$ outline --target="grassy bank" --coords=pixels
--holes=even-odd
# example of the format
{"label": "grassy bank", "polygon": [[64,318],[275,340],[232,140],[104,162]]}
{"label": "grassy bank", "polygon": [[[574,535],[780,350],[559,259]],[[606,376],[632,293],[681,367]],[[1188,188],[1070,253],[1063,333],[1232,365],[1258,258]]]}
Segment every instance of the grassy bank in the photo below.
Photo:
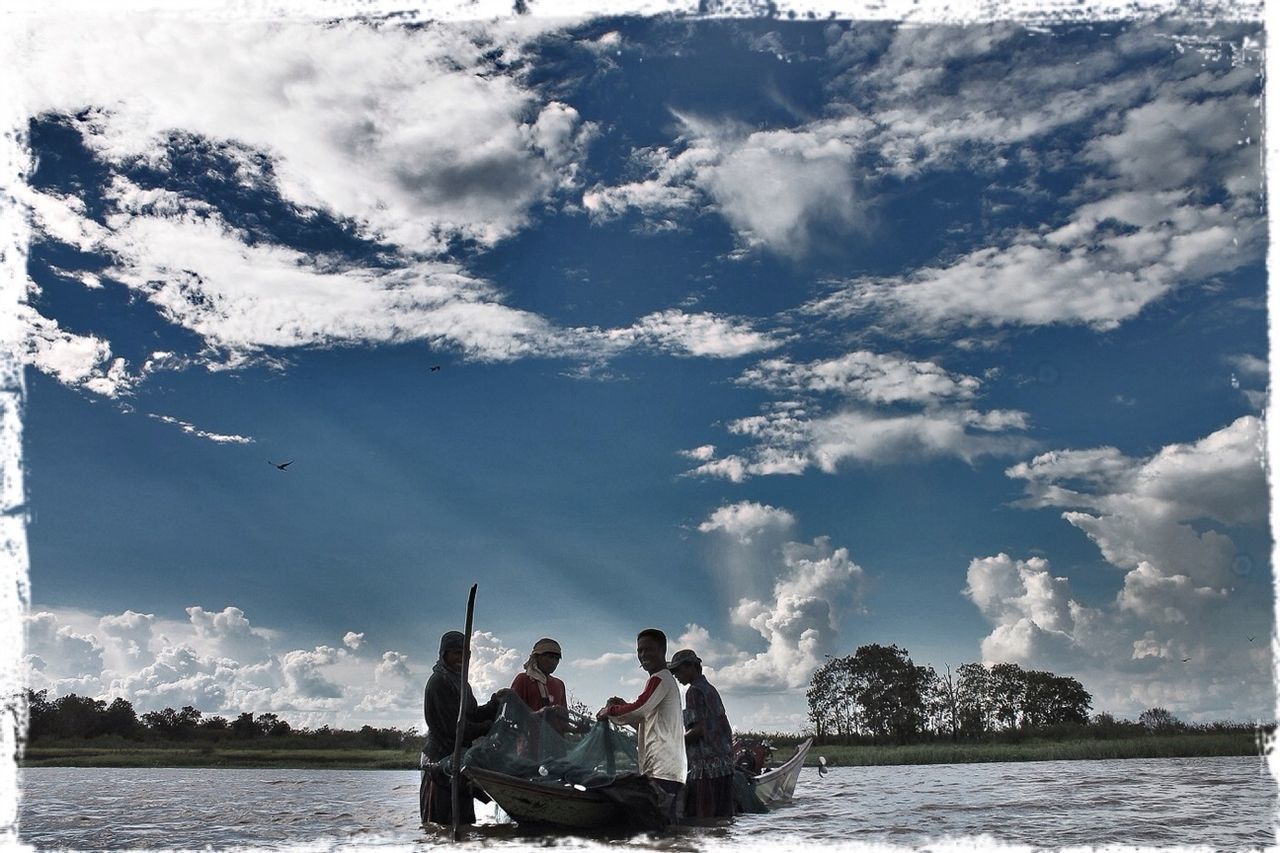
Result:
{"label": "grassy bank", "polygon": [[102,747],[88,742],[83,745],[36,745],[28,747],[21,762],[22,767],[179,767],[380,769],[417,769],[419,760],[419,749],[287,748],[247,747],[236,745],[167,745],[124,747]]}
{"label": "grassy bank", "polygon": [[[1017,743],[932,743],[901,746],[883,745],[868,746],[824,745],[811,748],[806,764],[815,765],[819,756],[825,757],[829,766],[853,766],[1061,760],[1082,760],[1259,755],[1258,737],[1250,732],[1157,735],[1104,739],[1084,738],[1053,740],[1031,738]],[[377,748],[250,745],[236,742],[216,743],[101,743],[91,740],[80,742],[37,743],[28,747],[20,764],[25,767],[210,767],[243,768],[417,769],[419,748]],[[781,762],[794,753],[790,745],[779,747],[773,760]]]}
{"label": "grassy bank", "polygon": [[[1262,751],[1256,736],[1248,732],[1231,733],[1156,735],[1115,739],[1027,740],[1017,743],[935,743],[898,746],[855,746],[833,745],[815,746],[811,750],[805,764],[815,765],[819,756],[825,757],[829,766],[854,766],[1060,760],[1086,760],[1258,755]],[[780,761],[795,753],[793,749],[780,749],[774,759]]]}

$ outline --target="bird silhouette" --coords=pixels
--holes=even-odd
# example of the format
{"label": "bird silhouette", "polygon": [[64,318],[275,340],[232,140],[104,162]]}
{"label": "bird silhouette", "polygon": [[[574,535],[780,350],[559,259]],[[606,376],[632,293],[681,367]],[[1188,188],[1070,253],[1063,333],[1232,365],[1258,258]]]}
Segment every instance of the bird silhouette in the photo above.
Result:
{"label": "bird silhouette", "polygon": [[430,372],[435,372],[441,370],[441,365],[434,365],[430,367]]}
{"label": "bird silhouette", "polygon": [[1189,657],[1187,657],[1182,659],[1182,662],[1188,662],[1192,659]]}
{"label": "bird silhouette", "polygon": [[292,464],[293,460],[287,461],[283,463],[275,463],[271,460],[267,460],[269,464],[271,464],[283,472],[288,466]]}
{"label": "bird silhouette", "polygon": [[1254,642],[1255,638],[1254,636],[1249,636],[1248,639],[1249,642]]}

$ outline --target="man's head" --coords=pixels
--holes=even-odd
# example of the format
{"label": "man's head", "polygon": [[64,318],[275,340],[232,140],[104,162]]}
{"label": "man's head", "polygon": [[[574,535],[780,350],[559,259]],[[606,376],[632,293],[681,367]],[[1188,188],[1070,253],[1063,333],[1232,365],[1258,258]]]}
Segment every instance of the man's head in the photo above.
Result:
{"label": "man's head", "polygon": [[682,649],[673,655],[668,667],[675,677],[681,684],[688,685],[702,673],[701,660],[692,649]]}
{"label": "man's head", "polygon": [[542,638],[534,645],[531,656],[541,672],[547,675],[551,675],[557,667],[562,657],[562,651],[558,642],[550,638]]}
{"label": "man's head", "polygon": [[448,669],[454,672],[461,673],[465,654],[465,637],[463,633],[458,631],[449,631],[442,635],[440,642],[440,658]]}
{"label": "man's head", "polygon": [[641,666],[648,672],[652,674],[661,671],[666,665],[666,651],[667,641],[666,636],[661,630],[654,628],[646,628],[637,634],[637,657]]}

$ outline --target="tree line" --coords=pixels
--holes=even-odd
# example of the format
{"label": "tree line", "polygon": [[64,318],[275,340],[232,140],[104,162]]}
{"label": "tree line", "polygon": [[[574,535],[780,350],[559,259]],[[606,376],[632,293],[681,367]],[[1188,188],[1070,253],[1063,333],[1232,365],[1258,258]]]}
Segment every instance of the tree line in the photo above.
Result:
{"label": "tree line", "polygon": [[332,729],[327,726],[311,729],[294,727],[274,713],[244,712],[233,718],[217,715],[207,715],[190,705],[177,709],[169,707],[139,715],[128,700],[116,698],[109,703],[104,700],[70,694],[50,699],[47,690],[35,691],[28,689],[26,693],[28,708],[28,741],[79,739],[89,739],[109,736],[132,741],[186,741],[259,740],[275,742],[305,740],[319,746],[367,748],[400,748],[421,738],[415,727],[405,731],[394,727],[380,728],[366,725],[357,730]]}
{"label": "tree line", "polygon": [[859,647],[850,655],[830,659],[813,673],[807,695],[809,722],[819,743],[895,742],[901,744],[924,740],[970,740],[1092,725],[1097,736],[1114,737],[1153,732],[1175,733],[1206,728],[1185,725],[1164,708],[1149,709],[1133,724],[1102,713],[1091,719],[1092,696],[1077,679],[1039,670],[1026,670],[1013,663],[984,664],[970,662],[940,674],[931,667],[914,664],[906,650],[895,645],[868,644]]}

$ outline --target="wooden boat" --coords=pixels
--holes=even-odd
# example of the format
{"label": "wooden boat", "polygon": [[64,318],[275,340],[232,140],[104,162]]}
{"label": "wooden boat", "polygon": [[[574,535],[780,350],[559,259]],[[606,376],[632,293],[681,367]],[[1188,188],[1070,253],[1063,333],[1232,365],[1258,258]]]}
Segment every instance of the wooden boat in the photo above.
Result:
{"label": "wooden boat", "polygon": [[794,755],[779,767],[767,770],[755,777],[754,789],[757,796],[769,808],[791,801],[804,761],[814,739],[808,738],[798,746]]}
{"label": "wooden boat", "polygon": [[[519,824],[585,830],[611,830],[636,824],[635,817],[622,802],[602,790],[564,783],[559,786],[531,782],[495,771],[465,766],[463,772]],[[791,801],[806,756],[812,744],[811,737],[799,745],[794,756],[778,767],[766,770],[754,778],[754,792],[768,809]]]}

